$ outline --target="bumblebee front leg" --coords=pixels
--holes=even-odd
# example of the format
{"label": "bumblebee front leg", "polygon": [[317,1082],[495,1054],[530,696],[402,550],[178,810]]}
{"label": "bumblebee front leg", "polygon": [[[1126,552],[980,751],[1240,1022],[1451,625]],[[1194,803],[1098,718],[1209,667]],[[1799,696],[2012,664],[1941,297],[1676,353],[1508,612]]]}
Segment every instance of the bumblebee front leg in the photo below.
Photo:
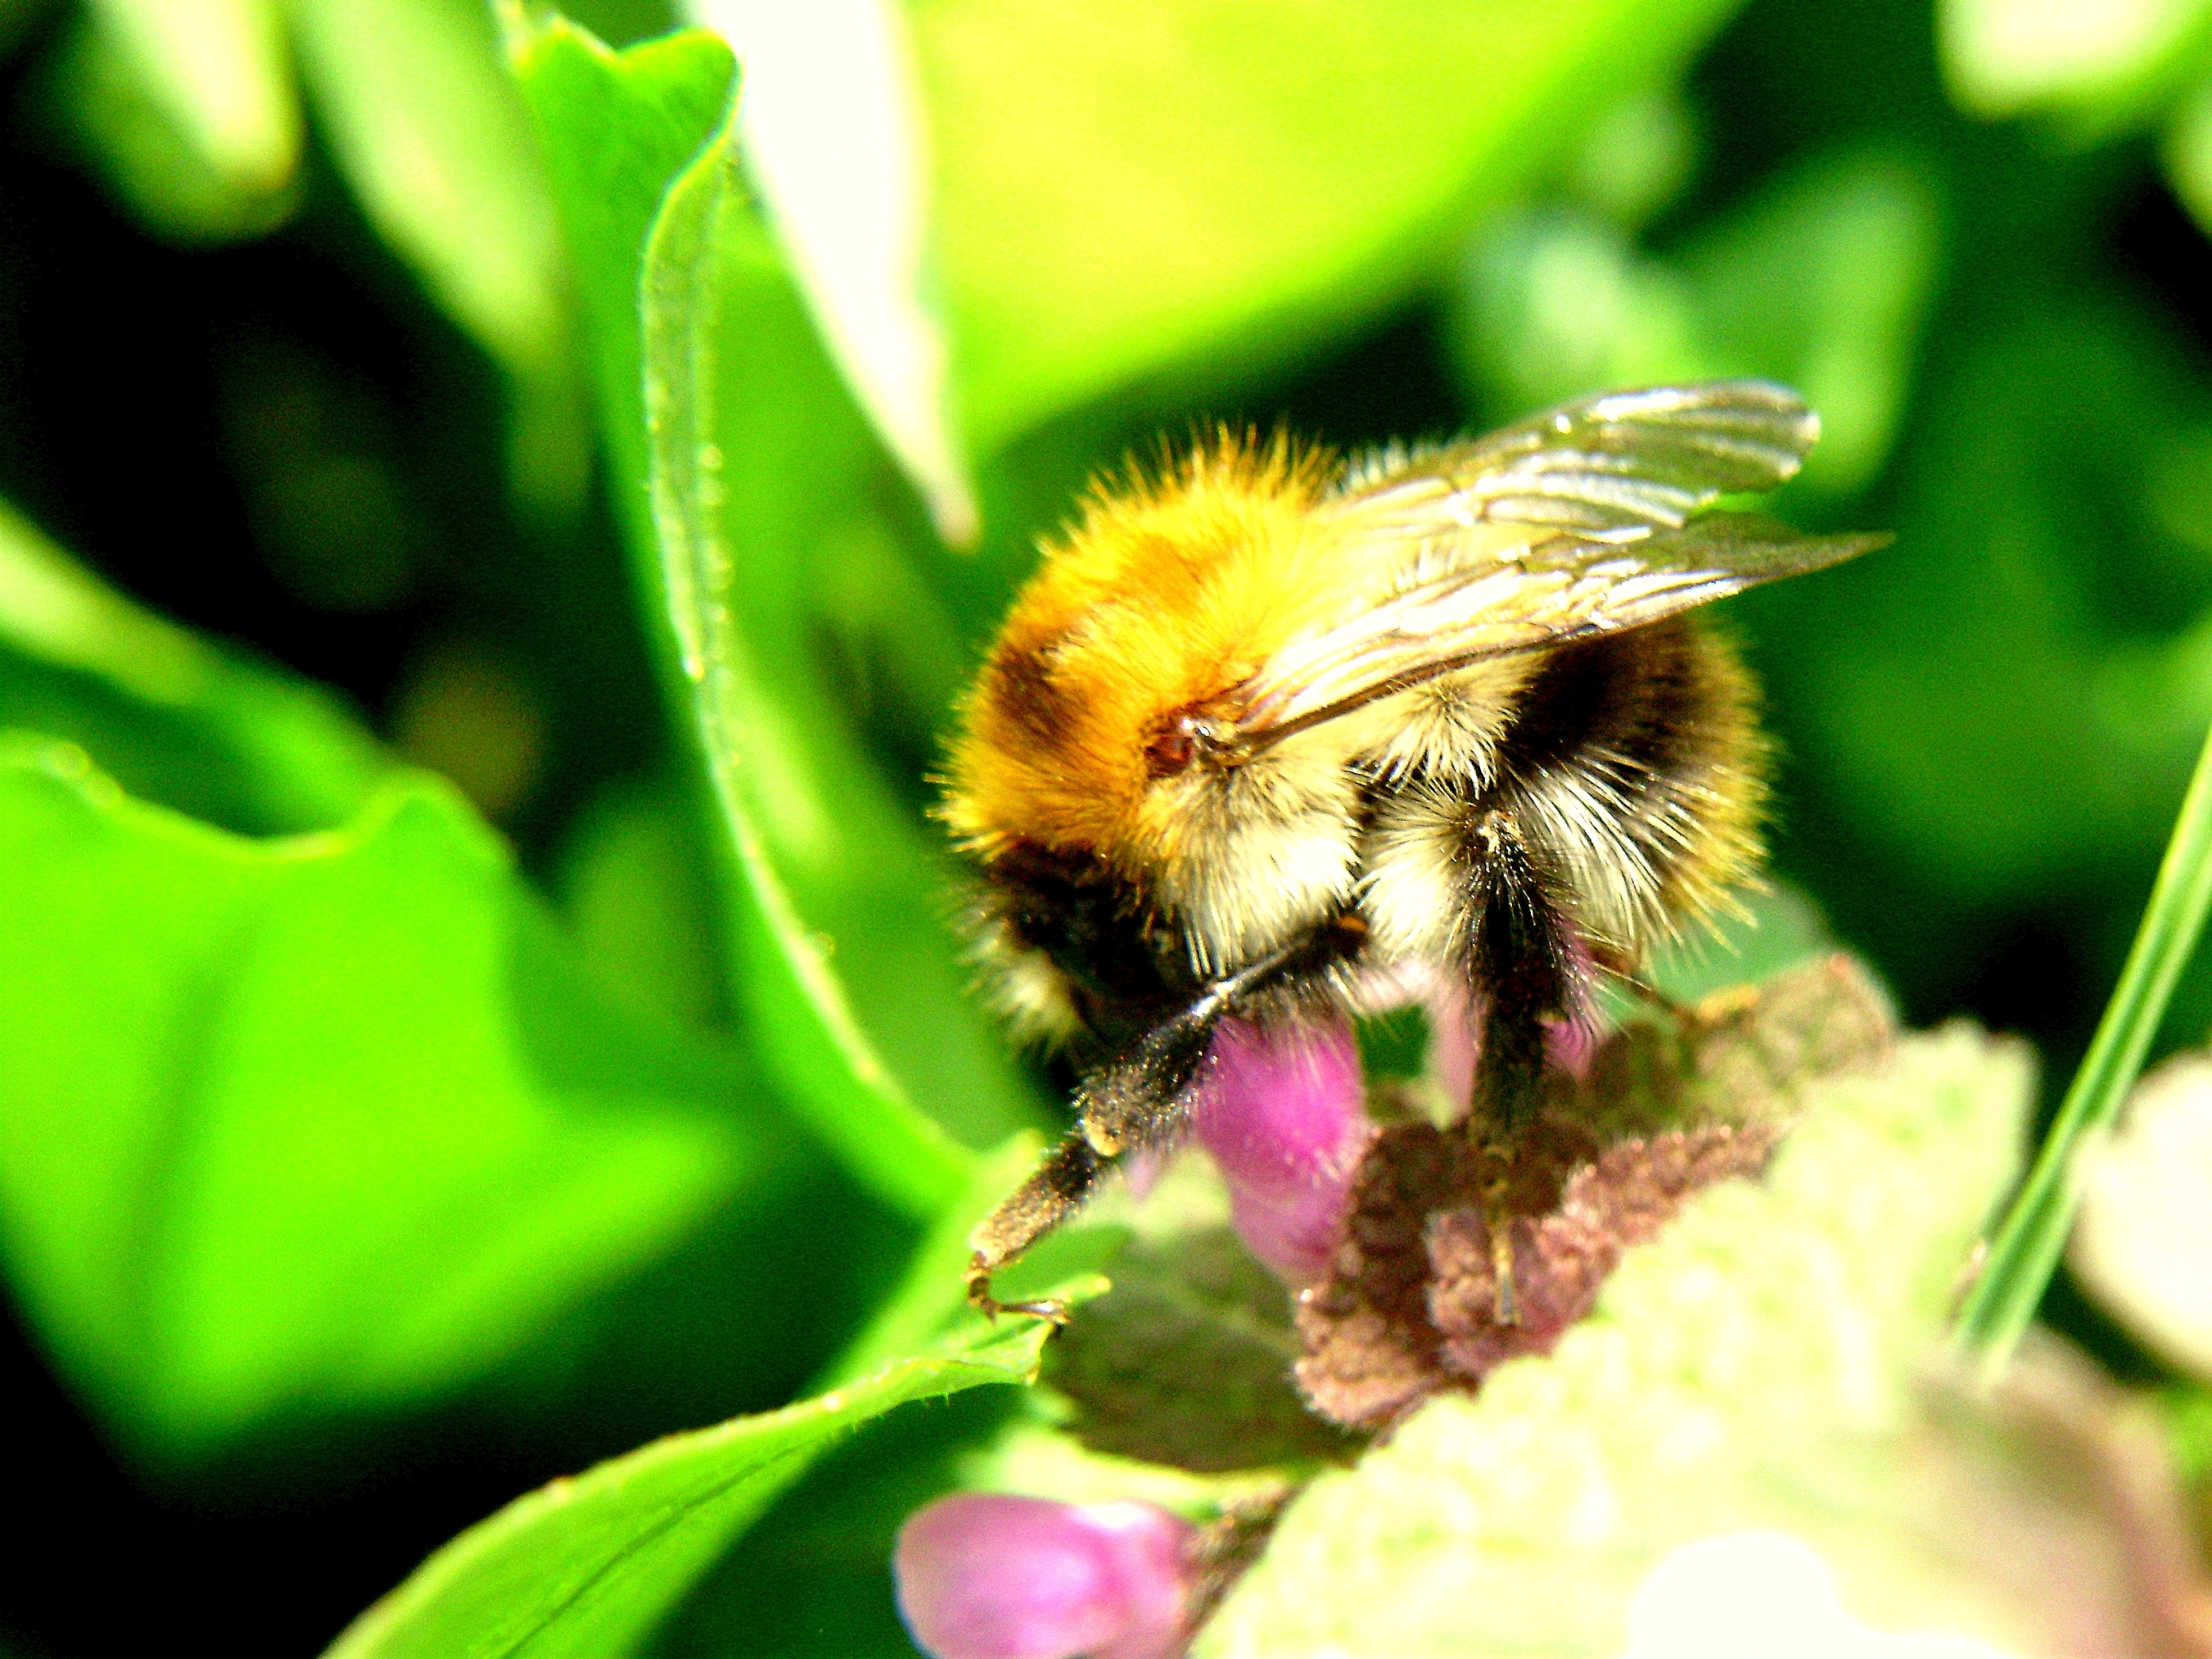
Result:
{"label": "bumblebee front leg", "polygon": [[969,1301],[989,1317],[1001,1311],[1027,1313],[1059,1325],[1066,1322],[1066,1309],[1055,1300],[1000,1304],[990,1292],[991,1279],[1041,1238],[1074,1216],[1088,1200],[1104,1170],[1126,1151],[1170,1146],[1181,1134],[1189,1112],[1184,1093],[1202,1058],[1212,1028],[1210,1021],[1188,1060],[1163,1066],[1158,1053],[1141,1048],[1136,1059],[1094,1075],[1079,1094],[1079,1125],[1021,1187],[997,1206],[969,1236],[973,1252],[967,1276]]}
{"label": "bumblebee front leg", "polygon": [[1228,989],[1216,985],[1187,1008],[1145,1034],[1127,1057],[1087,1075],[1077,1091],[1077,1127],[1036,1172],[978,1226],[970,1239],[974,1250],[967,1278],[969,1303],[989,1316],[1003,1311],[1023,1312],[1064,1324],[1067,1311],[1056,1302],[1001,1304],[990,1292],[991,1277],[1081,1209],[1109,1163],[1129,1149],[1168,1145],[1179,1134],[1188,1113],[1183,1097],[1202,1061],[1230,998]]}
{"label": "bumblebee front leg", "polygon": [[1055,1301],[1001,1304],[991,1295],[991,1278],[1082,1208],[1107,1164],[1130,1150],[1170,1146],[1180,1135],[1189,1115],[1188,1094],[1221,1019],[1243,999],[1323,948],[1339,948],[1324,940],[1322,946],[1304,940],[1208,985],[1187,1006],[1146,1032],[1123,1058],[1087,1074],[1076,1091],[1077,1127],[1036,1172],[975,1228],[967,1280],[969,1303],[990,1316],[1000,1311],[1023,1312],[1064,1324],[1067,1310]]}
{"label": "bumblebee front leg", "polygon": [[973,1252],[966,1279],[969,1303],[992,1319],[1002,1311],[1028,1314],[1061,1326],[1068,1314],[1063,1304],[1051,1300],[1000,1303],[989,1290],[994,1274],[1024,1254],[1036,1241],[1062,1224],[1080,1209],[1097,1182],[1103,1161],[1079,1128],[1069,1135],[1036,1172],[977,1226],[969,1239]]}

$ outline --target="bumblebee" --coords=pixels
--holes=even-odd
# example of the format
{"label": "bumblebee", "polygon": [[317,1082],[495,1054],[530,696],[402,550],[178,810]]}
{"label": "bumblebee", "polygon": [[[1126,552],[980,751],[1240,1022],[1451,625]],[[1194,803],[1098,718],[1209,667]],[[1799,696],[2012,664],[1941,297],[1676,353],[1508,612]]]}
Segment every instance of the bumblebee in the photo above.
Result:
{"label": "bumblebee", "polygon": [[1077,1210],[1114,1160],[1177,1136],[1218,1025],[1232,1014],[1267,1028],[1365,1012],[1441,976],[1474,1012],[1479,1052],[1469,1109],[1504,1142],[1535,1107],[1549,1023],[1581,1015],[1599,973],[1632,976],[1651,945],[1711,915],[1759,864],[1768,758],[1749,678],[1732,649],[1685,612],[1756,584],[1829,566],[1886,543],[1887,536],[1807,537],[1761,514],[1713,509],[1722,496],[1769,491],[1796,474],[1820,424],[1795,392],[1762,380],[1724,380],[1609,393],[1572,403],[1486,436],[1337,463],[1313,449],[1223,434],[1155,476],[1094,489],[1077,525],[1046,546],[961,708],[941,811],[978,877],[970,921],[995,999],[1021,1032],[1070,1048],[1079,1070],[1074,1130],[971,1237],[970,1300],[1057,1318],[1054,1304],[996,1303],[991,1277]]}

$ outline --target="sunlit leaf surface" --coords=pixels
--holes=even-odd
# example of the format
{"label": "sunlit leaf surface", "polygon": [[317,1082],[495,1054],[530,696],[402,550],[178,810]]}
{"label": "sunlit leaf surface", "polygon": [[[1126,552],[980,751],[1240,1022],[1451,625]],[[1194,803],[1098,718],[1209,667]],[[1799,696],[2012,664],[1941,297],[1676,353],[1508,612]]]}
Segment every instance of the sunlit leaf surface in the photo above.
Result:
{"label": "sunlit leaf surface", "polygon": [[582,1294],[663,1249],[760,1166],[761,1147],[706,1103],[745,1086],[734,1070],[645,1041],[595,999],[495,842],[442,785],[400,775],[339,830],[295,838],[247,842],[127,798],[71,746],[15,739],[0,773],[0,1184],[9,1270],[16,1292],[56,1358],[125,1433],[185,1451],[222,1439],[276,1409],[399,1404],[482,1370]]}
{"label": "sunlit leaf surface", "polygon": [[99,0],[94,9],[208,165],[233,188],[248,195],[269,195],[286,184],[298,157],[302,123],[287,64],[278,0]]}
{"label": "sunlit leaf surface", "polygon": [[[723,1549],[825,1452],[869,1421],[908,1401],[940,1398],[978,1385],[1030,1381],[1049,1328],[1024,1319],[989,1325],[959,1309],[957,1267],[967,1229],[1037,1152],[1034,1139],[1024,1136],[993,1157],[915,1254],[904,1284],[832,1370],[830,1391],[784,1409],[665,1439],[524,1498],[448,1544],[339,1639],[329,1659],[441,1659],[444,1656],[611,1659],[630,1651]],[[1097,1280],[1081,1272],[1039,1287],[1078,1297],[1097,1291]]]}
{"label": "sunlit leaf surface", "polygon": [[1257,0],[1182,0],[1132,9],[1108,0],[1040,11],[1013,0],[948,0],[913,11],[938,176],[939,247],[961,412],[978,447],[987,450],[1045,416],[1212,348],[1264,358],[1408,283],[1474,208],[1504,202],[1558,143],[1624,92],[1679,61],[1731,8],[1729,0],[1565,0],[1548,5],[1426,0],[1285,13]]}
{"label": "sunlit leaf surface", "polygon": [[[946,875],[834,708],[817,656],[808,577],[818,562],[867,530],[868,492],[886,482],[887,463],[826,356],[746,188],[706,88],[728,94],[728,55],[703,33],[612,55],[576,31],[554,27],[526,49],[522,69],[585,262],[611,436],[645,580],[665,596],[672,630],[671,695],[690,705],[733,841],[736,939],[748,965],[744,984],[761,1043],[834,1146],[876,1190],[918,1213],[933,1213],[961,1179],[963,1150],[1024,1120],[1028,1108],[1003,1048],[969,998],[947,922]],[[683,145],[670,125],[676,110],[715,118]],[[599,174],[608,155],[630,158],[615,181]],[[659,200],[658,216],[621,207]]]}
{"label": "sunlit leaf surface", "polygon": [[690,14],[731,40],[746,69],[741,140],[792,269],[830,352],[885,443],[925,497],[939,530],[956,544],[971,541],[978,529],[973,490],[951,429],[945,343],[925,267],[927,167],[904,7],[896,0],[823,0],[799,8],[767,0],[693,0]]}
{"label": "sunlit leaf surface", "polygon": [[1021,1382],[1032,1372],[1042,1333],[1034,1324],[959,1354],[900,1361],[859,1383],[775,1413],[672,1437],[526,1497],[446,1547],[399,1590],[374,1608],[331,1651],[331,1659],[529,1655],[544,1659],[611,1659],[628,1651],[732,1538],[819,1453],[855,1427],[905,1401],[943,1396],[977,1384]]}
{"label": "sunlit leaf surface", "polygon": [[2203,54],[2212,10],[2199,0],[1942,0],[1937,9],[1944,69],[1954,96],[1974,112],[1996,118],[2033,109],[2060,109],[2102,126],[2154,98],[2160,83]]}

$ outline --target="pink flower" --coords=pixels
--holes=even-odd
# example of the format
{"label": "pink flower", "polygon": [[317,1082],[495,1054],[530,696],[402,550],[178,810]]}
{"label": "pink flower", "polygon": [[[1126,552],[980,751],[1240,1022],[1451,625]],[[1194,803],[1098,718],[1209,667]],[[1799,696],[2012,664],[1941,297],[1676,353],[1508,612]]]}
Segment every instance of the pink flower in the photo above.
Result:
{"label": "pink flower", "polygon": [[[1449,1101],[1463,1106],[1472,1099],[1479,1044],[1480,1007],[1462,988],[1441,978],[1421,998],[1431,1030],[1425,1069],[1428,1078]],[[1565,1020],[1546,1022],[1547,1057],[1553,1066],[1579,1079],[1585,1077],[1601,1032],[1595,1013],[1587,999]],[[1582,976],[1586,982],[1590,973],[1584,953],[1577,950],[1577,960],[1583,962]]]}
{"label": "pink flower", "polygon": [[957,1492],[932,1503],[908,1518],[900,1531],[893,1562],[899,1608],[917,1645],[934,1659],[1174,1659],[1184,1641],[1185,1552],[1193,1530],[1187,1522],[1148,1504],[1121,1503],[1078,1506],[1029,1497]]}
{"label": "pink flower", "polygon": [[[1348,1023],[1263,1029],[1232,1019],[1219,1027],[1192,1108],[1193,1133],[1218,1164],[1231,1193],[1233,1225],[1251,1251],[1293,1290],[1325,1279],[1354,1176],[1374,1129],[1364,1109],[1364,1086],[1357,1046]],[[1471,1096],[1476,1058],[1476,1014],[1464,994],[1441,983],[1419,992],[1431,1022],[1428,1074],[1449,1099],[1465,1103]],[[1552,1064],[1577,1077],[1585,1071],[1595,1046],[1595,1025],[1587,1016],[1552,1024],[1546,1033]],[[1132,1188],[1141,1195],[1155,1170],[1139,1163],[1131,1170]]]}
{"label": "pink flower", "polygon": [[1231,1194],[1233,1224],[1253,1254],[1295,1289],[1325,1277],[1354,1172],[1370,1137],[1358,1053],[1348,1024],[1265,1030],[1234,1019],[1221,1025],[1193,1110],[1193,1132],[1220,1168]]}

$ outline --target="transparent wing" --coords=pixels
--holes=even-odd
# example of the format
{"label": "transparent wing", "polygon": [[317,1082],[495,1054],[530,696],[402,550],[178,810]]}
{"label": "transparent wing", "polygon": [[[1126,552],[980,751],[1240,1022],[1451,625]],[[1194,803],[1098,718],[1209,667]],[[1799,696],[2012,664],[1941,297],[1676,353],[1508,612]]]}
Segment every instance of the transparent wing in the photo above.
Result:
{"label": "transparent wing", "polygon": [[1353,539],[1356,558],[1376,566],[1376,602],[1333,629],[1285,649],[1247,687],[1239,733],[1253,750],[1382,696],[1486,659],[1547,648],[1646,624],[1765,581],[1825,568],[1887,543],[1887,535],[1807,537],[1761,514],[1717,513],[1691,520],[1723,495],[1771,489],[1794,474],[1818,432],[1818,420],[1792,391],[1747,380],[1658,388],[1591,398],[1480,439],[1389,464],[1353,478],[1332,507]]}
{"label": "transparent wing", "polygon": [[1337,501],[1335,510],[1382,532],[1429,533],[1499,521],[1550,526],[1601,539],[1635,538],[1680,526],[1723,495],[1770,491],[1796,474],[1820,433],[1819,419],[1794,390],[1764,380],[1731,380],[1613,392],[1581,399],[1489,434],[1410,456],[1389,458],[1357,471]]}

